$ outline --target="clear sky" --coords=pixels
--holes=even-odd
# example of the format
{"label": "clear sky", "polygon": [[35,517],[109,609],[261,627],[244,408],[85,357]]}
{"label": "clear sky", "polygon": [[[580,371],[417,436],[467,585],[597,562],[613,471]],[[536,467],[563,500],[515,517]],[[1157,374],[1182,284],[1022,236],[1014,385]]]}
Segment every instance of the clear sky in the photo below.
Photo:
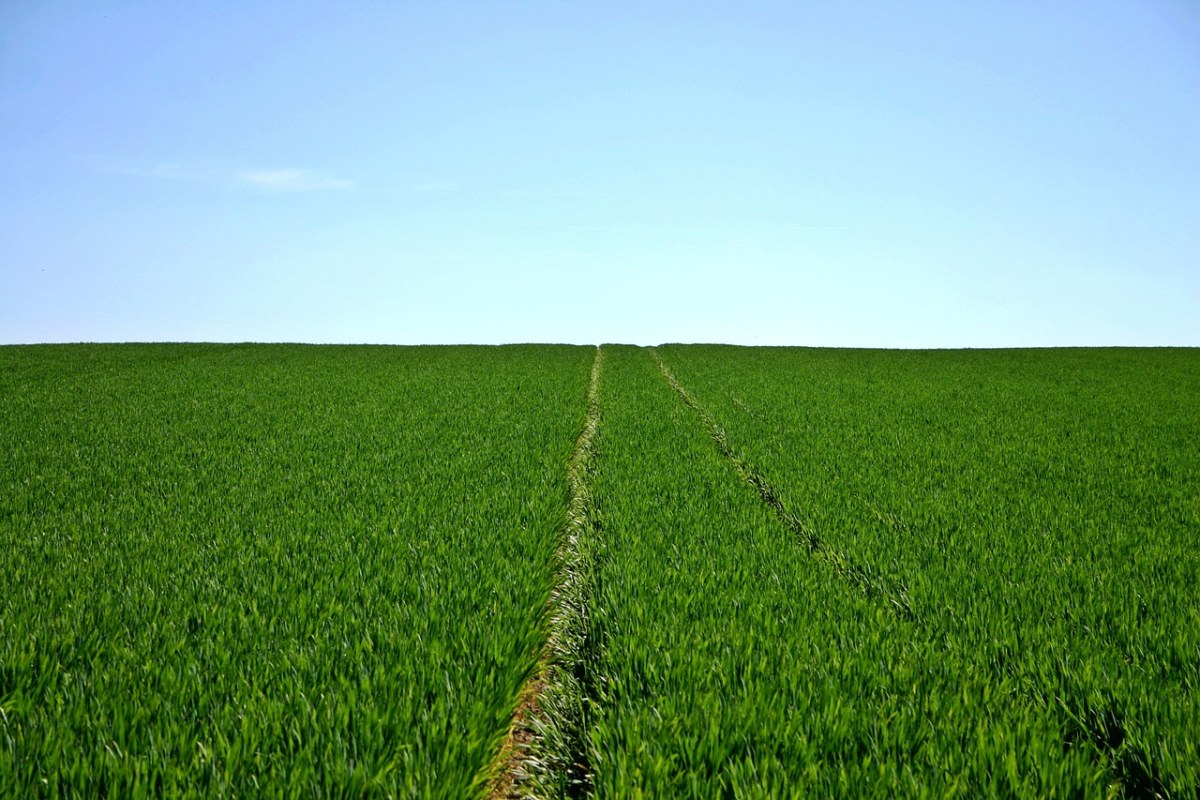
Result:
{"label": "clear sky", "polygon": [[0,5],[0,343],[153,340],[425,343],[722,341],[735,343],[899,347],[1094,345],[1200,345],[1200,4],[1190,0],[1037,0],[877,2],[226,2],[1,0]]}

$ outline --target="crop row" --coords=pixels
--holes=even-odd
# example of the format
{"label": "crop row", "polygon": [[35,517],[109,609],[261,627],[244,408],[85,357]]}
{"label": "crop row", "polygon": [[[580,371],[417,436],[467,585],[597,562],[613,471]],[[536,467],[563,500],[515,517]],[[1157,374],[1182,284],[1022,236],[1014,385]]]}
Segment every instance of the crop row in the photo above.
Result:
{"label": "crop row", "polygon": [[603,797],[1193,796],[1199,789],[1200,566],[1194,441],[1200,441],[1200,366],[1193,351],[880,352],[707,346],[434,348],[135,345],[0,348],[0,796],[585,796]]}
{"label": "crop row", "polygon": [[461,797],[479,791],[542,639],[542,614],[553,580],[551,560],[568,497],[563,465],[582,420],[592,347],[454,348],[224,347],[174,345],[4,348],[0,382],[0,796],[361,796]]}
{"label": "crop row", "polygon": [[680,401],[645,350],[607,348],[596,488],[603,533],[599,591],[591,609],[598,658],[591,667],[600,677],[588,743],[597,796],[854,796],[1103,795],[1115,781],[1090,743],[1068,748],[1056,717],[1026,699],[1020,677],[976,669],[974,664],[947,657],[944,641],[837,571],[822,565],[721,453],[693,412]]}
{"label": "crop row", "polygon": [[[933,661],[951,665],[949,686],[961,685],[966,707],[927,719],[938,750],[958,748],[982,766],[1015,762],[1037,795],[1102,790],[1106,783],[1129,793],[1192,795],[1200,785],[1200,705],[1193,694],[1200,665],[1200,563],[1196,550],[1198,486],[1193,446],[1200,438],[1200,367],[1193,351],[1058,350],[975,353],[905,353],[663,346],[661,354],[682,384],[721,428],[728,446],[756,469],[787,510],[845,563],[868,565],[880,586],[903,587],[913,638]],[[1007,747],[957,742],[946,734],[972,703],[995,708],[997,694],[1030,724],[1010,726]],[[1089,751],[1099,771],[1063,782],[1052,770]],[[1049,762],[1030,757],[1041,749],[1056,756]]]}

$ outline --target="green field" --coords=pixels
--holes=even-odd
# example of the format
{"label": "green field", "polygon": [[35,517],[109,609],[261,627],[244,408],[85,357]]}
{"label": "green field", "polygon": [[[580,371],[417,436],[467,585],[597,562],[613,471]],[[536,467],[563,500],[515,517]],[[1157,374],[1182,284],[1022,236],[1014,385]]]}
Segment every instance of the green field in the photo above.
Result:
{"label": "green field", "polygon": [[991,351],[888,351],[696,346],[347,347],[260,345],[60,345],[0,347],[0,796],[641,797],[1200,797],[1200,352],[1192,349],[1066,349]]}

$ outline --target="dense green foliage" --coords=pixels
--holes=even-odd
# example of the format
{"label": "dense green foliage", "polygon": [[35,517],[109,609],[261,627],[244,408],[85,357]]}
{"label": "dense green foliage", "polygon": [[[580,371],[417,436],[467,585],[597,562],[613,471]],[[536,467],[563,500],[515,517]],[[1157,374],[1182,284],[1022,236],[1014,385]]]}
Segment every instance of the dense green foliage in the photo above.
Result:
{"label": "dense green foliage", "polygon": [[[925,731],[911,730],[935,759],[922,764],[919,751],[902,761],[930,786],[963,774],[973,795],[989,772],[1002,773],[1010,763],[1024,782],[1008,787],[1021,795],[1099,791],[1109,782],[1128,794],[1194,795],[1200,788],[1200,704],[1194,693],[1200,669],[1200,477],[1195,443],[1200,441],[1200,359],[1194,350],[1065,350],[994,352],[895,352],[664,346],[660,351],[680,382],[723,430],[730,449],[755,469],[798,523],[799,545],[816,548],[811,568],[834,573],[878,604],[898,609],[884,624],[920,652],[927,672],[912,688],[927,704]],[[1082,753],[1091,756],[1103,774],[1055,774]],[[865,716],[885,717],[887,703],[858,696]],[[879,661],[887,650],[859,648],[855,658]],[[966,735],[977,724],[978,741]]]}
{"label": "dense green foliage", "polygon": [[1091,746],[1066,747],[1065,731],[1038,706],[1025,702],[1017,677],[980,673],[946,655],[945,645],[879,591],[870,592],[829,561],[818,559],[715,447],[704,424],[677,397],[644,350],[607,350],[596,489],[604,531],[600,592],[593,606],[600,692],[589,741],[598,796],[855,796],[1020,794],[1103,794],[1110,780]]}
{"label": "dense green foliage", "polygon": [[358,796],[373,790],[395,796],[466,797],[490,761],[541,639],[540,622],[552,580],[550,558],[568,497],[563,465],[582,422],[592,347],[379,348],[166,345],[1,348],[0,375],[0,796],[60,795],[129,797],[146,794]]}
{"label": "dense green foliage", "polygon": [[0,347],[0,796],[480,796],[501,766],[517,788],[605,797],[1076,797],[1200,795],[1200,460],[1200,353],[1194,350],[863,351],[668,345],[657,348],[531,346],[430,348],[175,345]]}

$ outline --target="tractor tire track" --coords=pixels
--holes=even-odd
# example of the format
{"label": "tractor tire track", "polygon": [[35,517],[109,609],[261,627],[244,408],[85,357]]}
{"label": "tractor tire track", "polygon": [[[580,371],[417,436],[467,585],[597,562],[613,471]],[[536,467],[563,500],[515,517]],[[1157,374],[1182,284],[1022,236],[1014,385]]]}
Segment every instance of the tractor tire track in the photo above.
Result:
{"label": "tractor tire track", "polygon": [[656,349],[651,348],[649,352],[667,382],[702,422],[720,452],[732,465],[739,476],[757,491],[761,499],[808,550],[811,555],[830,566],[835,572],[858,587],[869,597],[879,597],[885,600],[893,611],[904,619],[914,620],[916,616],[904,584],[881,573],[870,565],[856,563],[843,553],[831,547],[798,515],[786,507],[779,493],[755,467],[747,462],[730,443],[723,428],[683,385],[679,382]]}
{"label": "tractor tire track", "polygon": [[600,422],[599,385],[603,361],[603,350],[597,346],[590,375],[585,420],[566,467],[570,498],[556,556],[556,573],[546,612],[547,636],[532,674],[521,688],[513,719],[488,772],[486,798],[493,799],[583,796],[591,786],[583,735],[585,714],[588,701],[584,666],[588,643],[589,605],[595,582],[595,545],[598,528],[591,489],[596,437]]}
{"label": "tractor tire track", "polygon": [[[874,596],[886,601],[891,610],[933,642],[945,643],[937,627],[913,608],[903,583],[874,569],[868,564],[860,564],[828,546],[801,518],[786,507],[777,491],[755,467],[747,462],[730,443],[722,426],[677,379],[656,349],[652,347],[649,352],[667,382],[702,422],[721,454],[730,461],[738,475],[758,492],[763,502],[773,510],[782,523],[806,545],[811,555],[827,564],[838,574],[861,588],[868,597]],[[1040,685],[1030,684],[1026,686],[1026,701],[1057,719],[1066,733],[1065,747],[1070,748],[1087,742],[1094,747],[1098,762],[1119,780],[1120,796],[1126,798],[1160,798],[1170,796],[1161,776],[1149,765],[1153,763],[1147,753],[1126,743],[1125,721],[1111,701],[1096,706],[1076,693],[1069,699]],[[993,675],[1003,677],[992,665]]]}

